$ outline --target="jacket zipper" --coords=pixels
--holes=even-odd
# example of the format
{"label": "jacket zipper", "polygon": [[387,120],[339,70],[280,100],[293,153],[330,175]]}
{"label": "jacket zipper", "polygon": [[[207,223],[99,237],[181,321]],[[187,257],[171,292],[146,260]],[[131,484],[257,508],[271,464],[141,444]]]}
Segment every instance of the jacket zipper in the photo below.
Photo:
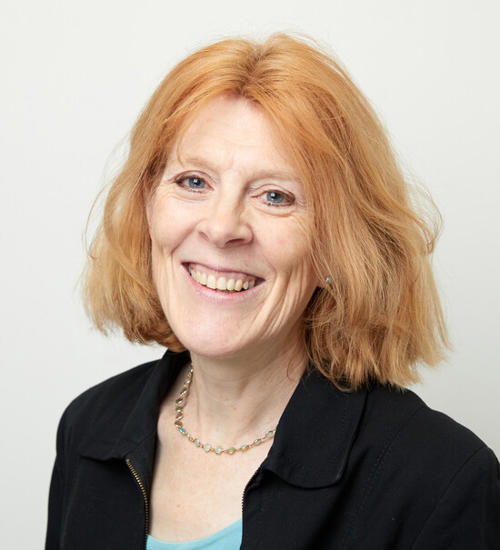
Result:
{"label": "jacket zipper", "polygon": [[140,489],[143,496],[144,502],[145,519],[144,532],[144,550],[146,549],[147,543],[147,536],[149,528],[149,501],[146,489],[142,480],[134,467],[129,459],[127,457],[126,463],[136,482]]}
{"label": "jacket zipper", "polygon": [[[149,527],[149,501],[146,489],[142,480],[134,467],[129,459],[127,457],[126,463],[137,484],[140,489],[143,496],[144,502],[145,517],[144,536],[144,549],[146,549],[147,543],[147,535]],[[254,473],[246,485],[243,492],[242,499],[242,518],[243,520],[243,515],[245,499],[246,494],[249,487],[255,479],[262,468],[260,466]]]}
{"label": "jacket zipper", "polygon": [[[252,483],[253,483],[257,476],[260,472],[262,468],[262,464],[254,473],[249,480],[244,489],[242,497],[242,529],[243,527],[243,515],[244,509],[245,499],[247,492],[247,490]],[[242,549],[243,547],[243,538],[242,536],[241,547]]]}

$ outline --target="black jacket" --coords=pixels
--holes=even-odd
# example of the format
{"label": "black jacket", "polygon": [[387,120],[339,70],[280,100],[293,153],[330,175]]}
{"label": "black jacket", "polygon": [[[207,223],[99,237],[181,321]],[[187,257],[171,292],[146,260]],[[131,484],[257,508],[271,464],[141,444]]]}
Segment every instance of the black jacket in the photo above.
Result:
{"label": "black jacket", "polygon": [[[243,500],[243,538],[241,548],[249,550],[337,550],[500,550],[500,466],[493,452],[474,434],[445,415],[430,409],[417,395],[377,385],[366,391],[344,394],[315,371],[303,377],[282,416],[269,454],[247,485]],[[148,521],[148,497],[152,476],[159,404],[190,355],[167,352],[160,361],[145,364],[110,379],[85,392],[70,404],[62,417],[57,436],[57,452],[50,492],[46,550],[143,550]]]}

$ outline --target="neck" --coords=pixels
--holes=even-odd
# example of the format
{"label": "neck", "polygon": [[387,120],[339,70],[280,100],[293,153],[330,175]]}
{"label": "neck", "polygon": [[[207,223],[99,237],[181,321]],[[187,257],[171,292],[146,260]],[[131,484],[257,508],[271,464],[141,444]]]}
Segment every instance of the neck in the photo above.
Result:
{"label": "neck", "polygon": [[184,425],[201,439],[217,444],[232,446],[250,442],[275,428],[281,415],[298,383],[307,364],[305,353],[294,348],[288,348],[285,353],[275,353],[267,349],[247,356],[218,359],[191,354],[193,367],[193,379],[184,413]]}

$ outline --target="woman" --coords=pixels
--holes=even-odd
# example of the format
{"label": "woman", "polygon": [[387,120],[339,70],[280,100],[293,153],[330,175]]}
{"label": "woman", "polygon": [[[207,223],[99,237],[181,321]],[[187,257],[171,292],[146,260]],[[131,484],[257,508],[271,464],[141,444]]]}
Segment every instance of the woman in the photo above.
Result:
{"label": "woman", "polygon": [[441,359],[447,333],[428,260],[437,233],[411,208],[412,200],[377,117],[347,75],[331,58],[309,45],[285,35],[274,35],[261,45],[242,40],[226,40],[202,49],[181,62],[161,83],[134,128],[128,159],[109,192],[102,223],[92,245],[84,293],[90,314],[100,329],[117,324],[130,341],[157,342],[169,348],[161,360],[131,369],[85,392],[65,410],[58,432],[58,452],[51,486],[47,549],[180,549],[209,548],[380,549],[497,548],[500,543],[500,472],[496,456],[478,437],[446,416],[430,409],[405,386],[417,380],[416,362],[435,363]]}

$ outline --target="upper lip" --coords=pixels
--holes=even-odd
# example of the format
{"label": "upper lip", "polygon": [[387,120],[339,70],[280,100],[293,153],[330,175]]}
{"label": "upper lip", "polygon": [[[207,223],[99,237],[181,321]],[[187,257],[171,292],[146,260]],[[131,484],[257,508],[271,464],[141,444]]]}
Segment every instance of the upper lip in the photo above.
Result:
{"label": "upper lip", "polygon": [[231,267],[225,266],[215,263],[211,264],[207,262],[195,261],[186,261],[182,264],[187,268],[191,265],[195,265],[206,268],[207,270],[212,271],[220,273],[222,277],[225,273],[235,273],[240,274],[250,279],[263,280],[263,278],[255,274],[247,272],[245,269],[239,269],[238,267],[232,266]]}

